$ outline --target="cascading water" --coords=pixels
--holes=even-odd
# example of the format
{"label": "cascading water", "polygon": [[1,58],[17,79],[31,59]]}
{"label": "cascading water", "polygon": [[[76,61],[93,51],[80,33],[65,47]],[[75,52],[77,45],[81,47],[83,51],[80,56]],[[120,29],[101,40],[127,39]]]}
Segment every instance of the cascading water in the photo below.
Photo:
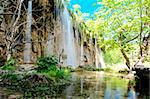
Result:
{"label": "cascading water", "polygon": [[105,68],[105,64],[102,51],[99,49],[98,50],[98,58],[100,63],[100,67],[103,68]]}
{"label": "cascading water", "polygon": [[31,32],[32,18],[32,0],[31,0],[29,1],[28,2],[28,13],[27,22],[28,20],[27,26],[26,35],[25,42],[26,40],[24,51],[24,62],[26,63],[30,63],[31,61]]}
{"label": "cascading water", "polygon": [[96,34],[95,43],[95,59],[96,61],[95,62],[96,68],[105,68],[105,64],[102,53],[101,49],[97,47],[97,40],[98,36]]}
{"label": "cascading water", "polygon": [[54,36],[53,37],[52,33],[48,33],[48,37],[47,46],[48,44],[47,49],[47,56],[49,56],[53,54],[53,49],[52,51],[53,47],[53,42],[54,44],[53,40]]}
{"label": "cascading water", "polygon": [[96,68],[105,68],[105,63],[103,58],[102,51],[98,48],[96,48],[96,57],[95,55],[96,59]]}
{"label": "cascading water", "polygon": [[80,61],[80,65],[83,66],[84,64],[84,56],[83,58],[84,54],[84,50],[82,42],[81,45],[81,52]]}
{"label": "cascading water", "polygon": [[75,46],[73,29],[71,21],[71,18],[66,6],[65,5],[63,0],[62,1],[64,5],[64,9],[61,15],[60,15],[62,22],[63,31],[65,35],[65,43],[64,41],[65,45],[64,43],[65,47],[65,52],[67,56],[66,63],[66,65],[69,65],[73,67],[71,68],[75,68],[77,65],[76,54],[76,50]]}

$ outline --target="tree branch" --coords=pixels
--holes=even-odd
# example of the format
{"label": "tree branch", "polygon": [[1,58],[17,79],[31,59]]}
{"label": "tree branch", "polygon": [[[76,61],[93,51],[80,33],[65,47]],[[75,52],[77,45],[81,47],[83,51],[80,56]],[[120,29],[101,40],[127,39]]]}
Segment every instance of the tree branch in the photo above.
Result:
{"label": "tree branch", "polygon": [[20,0],[19,10],[18,13],[18,18],[17,16],[16,20],[13,25],[13,29],[15,27],[20,17],[21,11],[22,2],[25,0]]}
{"label": "tree branch", "polygon": [[139,37],[139,33],[138,35],[131,39],[125,42],[128,43],[134,40]]}
{"label": "tree branch", "polygon": [[17,15],[17,13],[13,14],[15,13],[0,13],[0,15],[3,15],[1,16],[6,15]]}

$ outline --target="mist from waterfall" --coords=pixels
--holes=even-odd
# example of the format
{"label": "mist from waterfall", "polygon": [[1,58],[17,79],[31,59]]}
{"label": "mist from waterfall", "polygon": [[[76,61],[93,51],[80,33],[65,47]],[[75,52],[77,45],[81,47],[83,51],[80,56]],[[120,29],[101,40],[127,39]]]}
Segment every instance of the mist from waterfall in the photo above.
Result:
{"label": "mist from waterfall", "polygon": [[[73,69],[74,68],[77,66],[76,53],[76,48],[75,47],[73,28],[70,15],[68,11],[66,5],[65,7],[65,3],[64,5],[64,9],[61,15],[60,15],[62,22],[63,27],[63,31],[65,35],[65,43],[64,41],[65,45],[64,43],[65,47],[65,52],[67,56],[66,63],[66,65],[70,65]],[[62,0],[63,3],[65,2]]]}

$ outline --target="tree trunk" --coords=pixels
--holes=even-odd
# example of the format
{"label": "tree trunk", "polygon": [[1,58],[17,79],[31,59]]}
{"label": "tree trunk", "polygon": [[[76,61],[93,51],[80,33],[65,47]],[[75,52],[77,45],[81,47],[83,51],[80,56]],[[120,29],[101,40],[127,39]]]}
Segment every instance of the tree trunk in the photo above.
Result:
{"label": "tree trunk", "polygon": [[140,44],[139,42],[140,50],[140,56],[139,60],[135,63],[134,67],[142,66],[144,61],[144,60],[148,54],[148,50],[149,44],[148,44],[150,36],[150,34],[149,32],[147,37],[145,37],[147,36],[143,37],[143,41],[142,39],[143,27],[142,14],[143,14],[142,9],[142,1],[140,0],[140,5],[139,3],[140,9],[140,20],[141,18],[140,22],[141,20],[140,25]]}
{"label": "tree trunk", "polygon": [[130,64],[130,60],[126,53],[125,52],[123,48],[122,39],[123,41],[122,36],[122,32],[121,34],[120,32],[118,37],[120,49],[123,56],[126,61],[126,66],[130,69],[131,69],[130,66],[131,68]]}
{"label": "tree trunk", "polygon": [[[143,39],[143,42],[141,46],[142,50],[142,54],[143,53],[141,57],[139,59],[135,64],[134,67],[137,67],[142,65],[144,61],[144,60],[148,54],[149,47],[150,37],[150,32],[146,38],[146,35]],[[140,51],[140,53],[141,53],[141,52]]]}
{"label": "tree trunk", "polygon": [[123,56],[126,61],[126,65],[130,70],[130,61],[123,48],[121,48],[121,52]]}
{"label": "tree trunk", "polygon": [[140,56],[142,57],[143,56],[142,45],[142,38],[143,28],[142,15],[142,6],[141,2],[143,1],[140,0],[140,20],[141,18],[140,23],[140,37],[139,35],[140,39],[139,45],[140,47]]}
{"label": "tree trunk", "polygon": [[[9,27],[10,27],[6,33],[5,38],[5,40],[7,48],[7,52],[6,53],[7,57],[7,61],[12,57],[13,51],[12,53],[12,48],[13,44],[17,43],[15,41],[14,35],[16,35],[13,33],[16,33],[16,27],[19,20],[20,19],[21,11],[22,4],[24,0],[17,0],[19,1],[17,5],[16,10],[14,13]],[[18,13],[17,16],[18,14],[17,19],[16,17],[15,19],[16,13],[18,10]]]}

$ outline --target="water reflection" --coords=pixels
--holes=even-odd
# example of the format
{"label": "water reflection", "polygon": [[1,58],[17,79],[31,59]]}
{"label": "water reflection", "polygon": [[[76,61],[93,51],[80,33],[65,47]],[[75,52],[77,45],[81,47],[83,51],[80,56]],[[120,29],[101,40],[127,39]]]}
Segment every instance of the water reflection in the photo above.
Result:
{"label": "water reflection", "polygon": [[137,99],[137,97],[135,91],[132,89],[131,88],[128,94],[128,98],[126,99]]}
{"label": "water reflection", "polygon": [[137,95],[139,99],[150,99],[150,85],[149,87],[150,83],[150,71],[145,72],[137,73],[138,78],[137,76],[135,79],[136,83],[135,84],[136,95]]}
{"label": "water reflection", "polygon": [[107,75],[103,72],[85,72],[81,73],[82,72],[78,73],[74,73],[72,77],[73,77],[73,81],[72,84],[63,92],[65,93],[63,97],[65,97],[65,99],[138,99],[138,95],[135,91],[134,86],[135,88],[135,84],[134,82],[127,79],[122,78],[118,76],[114,77],[115,76],[105,76]]}
{"label": "water reflection", "polygon": [[[65,89],[64,88],[64,92],[60,93],[57,98],[57,96],[51,99],[150,99],[149,96],[149,79],[146,80],[145,78],[133,80],[126,79],[121,76],[117,75],[111,76],[113,75],[109,75],[103,72],[76,72],[78,73],[73,73],[72,76],[71,81],[72,79],[72,84]],[[14,94],[15,96],[19,95],[19,93],[3,88],[3,91],[1,87],[0,90],[0,99],[8,99],[8,98],[13,96]],[[38,98],[40,99],[44,99],[43,96],[42,98]],[[45,99],[50,99],[48,98],[47,98]]]}

